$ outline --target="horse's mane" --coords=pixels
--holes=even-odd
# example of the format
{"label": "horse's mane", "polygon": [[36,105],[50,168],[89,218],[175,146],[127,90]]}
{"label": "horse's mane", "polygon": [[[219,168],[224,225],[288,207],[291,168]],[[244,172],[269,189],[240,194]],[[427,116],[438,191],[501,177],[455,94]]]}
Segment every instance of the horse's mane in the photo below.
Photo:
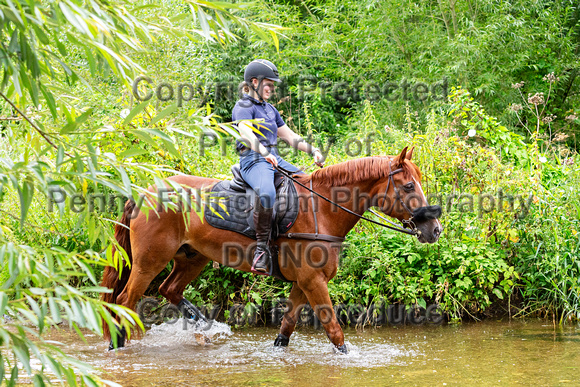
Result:
{"label": "horse's mane", "polygon": [[[389,164],[394,157],[384,156],[375,156],[351,160],[343,162],[320,169],[309,175],[297,175],[295,176],[300,182],[305,183],[312,180],[313,186],[341,186],[367,180],[378,180],[387,177],[390,171]],[[403,163],[407,173],[411,163]]]}

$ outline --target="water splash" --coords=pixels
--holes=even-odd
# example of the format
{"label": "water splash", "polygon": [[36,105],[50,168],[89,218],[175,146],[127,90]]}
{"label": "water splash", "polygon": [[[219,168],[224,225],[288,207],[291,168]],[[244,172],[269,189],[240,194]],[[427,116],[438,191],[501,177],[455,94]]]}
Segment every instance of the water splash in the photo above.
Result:
{"label": "water splash", "polygon": [[205,322],[201,321],[192,323],[189,319],[180,318],[172,323],[164,323],[157,325],[153,325],[142,340],[136,341],[135,345],[150,347],[162,346],[167,347],[173,347],[185,345],[199,345],[203,346],[218,342],[222,339],[231,336],[232,332],[229,326],[223,323],[213,321]]}
{"label": "water splash", "polygon": [[298,364],[313,364],[346,367],[381,367],[386,365],[403,364],[410,358],[418,355],[417,351],[398,345],[394,345],[383,340],[360,340],[355,344],[349,341],[345,341],[349,354],[339,353],[333,345],[325,341],[326,337],[321,337],[321,335],[303,334],[296,332],[292,335],[290,346],[284,349],[272,348],[270,343],[262,350],[253,352],[256,357],[260,352],[265,356],[287,363]]}

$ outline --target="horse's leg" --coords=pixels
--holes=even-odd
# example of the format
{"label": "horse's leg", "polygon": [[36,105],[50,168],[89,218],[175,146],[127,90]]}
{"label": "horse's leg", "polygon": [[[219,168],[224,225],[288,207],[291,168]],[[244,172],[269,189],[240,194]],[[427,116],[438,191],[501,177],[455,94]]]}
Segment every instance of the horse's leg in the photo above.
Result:
{"label": "horse's leg", "polygon": [[279,334],[274,343],[275,346],[287,346],[289,342],[289,339],[294,330],[299,314],[306,303],[307,299],[301,288],[294,282],[289,299],[288,311],[284,315]]}
{"label": "horse's leg", "polygon": [[[183,293],[187,285],[193,281],[198,276],[209,261],[208,258],[199,254],[178,254],[174,257],[174,266],[170,274],[159,288],[160,293],[173,304],[178,306],[186,318],[191,318],[198,313],[197,309],[187,300],[183,297]],[[199,319],[204,316],[198,316]]]}
{"label": "horse's leg", "polygon": [[124,306],[130,309],[134,309],[138,300],[143,296],[149,285],[155,278],[166,266],[170,262],[172,257],[164,257],[154,261],[153,260],[149,261],[155,265],[140,265],[138,261],[134,262],[128,282],[124,290],[117,298],[117,304]]}
{"label": "horse's leg", "polygon": [[[117,298],[115,303],[134,310],[138,300],[143,296],[149,285],[153,280],[166,266],[170,262],[174,255],[175,251],[168,252],[167,246],[156,245],[158,246],[150,246],[146,249],[139,249],[135,246],[133,252],[133,263],[130,276],[125,288]],[[116,346],[112,338],[109,349],[120,348],[124,346],[126,335],[124,328],[117,333],[117,341]],[[147,251],[146,255],[140,251]]]}
{"label": "horse's leg", "polygon": [[344,335],[336,317],[334,312],[328,291],[327,282],[321,279],[314,280],[311,280],[305,283],[299,283],[315,313],[325,329],[328,337],[338,350],[346,354],[348,351],[344,342]]}

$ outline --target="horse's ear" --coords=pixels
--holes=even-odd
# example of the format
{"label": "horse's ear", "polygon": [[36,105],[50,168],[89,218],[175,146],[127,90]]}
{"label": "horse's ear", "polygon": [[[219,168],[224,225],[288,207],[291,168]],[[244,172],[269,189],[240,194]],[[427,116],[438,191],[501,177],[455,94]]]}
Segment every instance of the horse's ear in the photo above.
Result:
{"label": "horse's ear", "polygon": [[408,160],[411,160],[412,158],[413,153],[414,149],[414,145],[406,154],[405,158]]}
{"label": "horse's ear", "polygon": [[395,168],[402,168],[404,165],[404,161],[406,157],[408,147],[405,147],[401,152],[394,160]]}

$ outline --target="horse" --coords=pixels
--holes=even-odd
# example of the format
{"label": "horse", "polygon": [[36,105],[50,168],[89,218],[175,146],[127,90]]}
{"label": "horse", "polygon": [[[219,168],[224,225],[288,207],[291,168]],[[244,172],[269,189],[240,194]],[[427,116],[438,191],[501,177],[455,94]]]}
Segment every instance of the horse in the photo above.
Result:
{"label": "horse", "polygon": [[[334,312],[328,290],[328,283],[337,273],[340,253],[335,241],[342,241],[369,208],[377,207],[385,214],[402,222],[405,228],[413,228],[420,243],[436,243],[443,229],[439,219],[442,210],[437,206],[429,206],[421,185],[421,170],[411,161],[414,148],[405,147],[398,155],[366,157],[343,162],[320,169],[310,174],[293,175],[298,195],[310,198],[302,204],[290,234],[282,235],[273,243],[294,258],[286,260],[283,253],[278,258],[281,275],[293,284],[278,336],[273,343],[277,346],[287,346],[303,306],[309,303],[325,330],[329,339],[338,351],[347,353],[343,332]],[[170,303],[181,307],[191,305],[183,296],[186,286],[196,279],[208,262],[213,261],[247,272],[251,271],[251,247],[256,241],[242,234],[212,227],[194,214],[186,218],[177,211],[162,211],[148,216],[142,211],[135,216],[135,202],[127,201],[120,221],[115,230],[115,238],[131,262],[131,266],[123,268],[120,275],[114,266],[106,266],[101,285],[113,290],[102,295],[103,301],[120,305],[134,310],[137,303],[155,277],[173,260],[174,264],[171,273],[159,287],[159,291]],[[221,180],[187,175],[177,175],[167,179],[175,185],[207,189]],[[331,201],[312,201],[308,186],[322,197],[341,197],[341,208]],[[236,255],[240,252],[224,250],[224,241],[235,244],[248,252],[242,260]],[[124,346],[126,332],[119,328],[116,343],[111,340],[111,348]],[[107,325],[103,323],[106,339],[111,338]],[[154,193],[157,186],[150,186],[148,192]],[[316,248],[308,248],[315,243]]]}

